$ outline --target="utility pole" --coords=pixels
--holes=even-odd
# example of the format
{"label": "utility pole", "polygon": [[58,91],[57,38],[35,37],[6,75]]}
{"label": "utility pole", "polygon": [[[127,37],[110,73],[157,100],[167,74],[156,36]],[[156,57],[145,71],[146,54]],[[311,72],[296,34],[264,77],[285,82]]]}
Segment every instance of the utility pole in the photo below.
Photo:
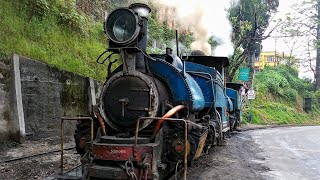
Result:
{"label": "utility pole", "polygon": [[317,34],[316,38],[317,42],[316,44],[317,44],[316,48],[317,48],[316,60],[316,64],[315,79],[315,89],[319,89],[320,87],[320,49],[319,45],[320,37],[320,21],[319,23],[320,17],[320,1],[318,0],[317,1]]}
{"label": "utility pole", "polygon": [[277,49],[276,48],[277,38],[275,38],[275,46],[274,59],[274,65],[276,68],[277,64]]}

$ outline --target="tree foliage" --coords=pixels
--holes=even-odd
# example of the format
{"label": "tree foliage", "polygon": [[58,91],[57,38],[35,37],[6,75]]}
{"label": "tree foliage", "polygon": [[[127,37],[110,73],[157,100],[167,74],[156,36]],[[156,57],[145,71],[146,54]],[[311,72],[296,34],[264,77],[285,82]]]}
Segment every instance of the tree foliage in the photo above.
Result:
{"label": "tree foliage", "polygon": [[266,1],[262,0],[240,0],[238,4],[232,6],[229,10],[229,18],[233,27],[233,31],[232,40],[235,46],[233,55],[231,58],[231,66],[228,71],[229,80],[232,80],[238,68],[245,62],[250,67],[252,64],[251,60],[253,56],[259,56],[261,49],[261,41],[266,38],[270,36],[271,33],[280,22],[277,23],[275,27],[271,28],[268,33],[266,31],[269,25],[270,21],[273,21],[272,16],[276,10],[279,4],[278,0],[270,0]]}
{"label": "tree foliage", "polygon": [[[169,27],[168,22],[167,20],[161,21],[159,21],[157,16],[158,14],[158,7],[154,6],[151,3],[150,5],[152,9],[151,14],[148,18],[148,40],[147,49],[148,53],[164,53],[166,47],[171,47],[172,49],[175,45],[175,31],[176,30],[171,27]],[[178,31],[179,35],[179,41],[183,47],[184,52],[189,51],[190,51],[190,46],[193,40],[194,40],[193,35],[191,32],[187,31],[181,31],[183,32]]]}
{"label": "tree foliage", "polygon": [[[315,87],[318,88],[320,87],[320,0],[305,0],[291,7],[295,11],[287,16],[287,20],[280,29],[280,33],[285,36],[285,41],[289,42],[293,46],[297,40],[300,44],[298,48],[303,50],[301,64],[309,69],[313,72],[315,81]],[[316,56],[311,55],[316,51]]]}
{"label": "tree foliage", "polygon": [[310,83],[306,81],[299,78],[298,75],[298,70],[295,68],[285,65],[283,65],[279,67],[281,68],[266,67],[264,71],[260,72],[257,73],[256,78],[256,82],[259,87],[260,91],[263,89],[272,94],[285,100],[294,102],[297,100],[298,94],[303,94],[313,89]]}

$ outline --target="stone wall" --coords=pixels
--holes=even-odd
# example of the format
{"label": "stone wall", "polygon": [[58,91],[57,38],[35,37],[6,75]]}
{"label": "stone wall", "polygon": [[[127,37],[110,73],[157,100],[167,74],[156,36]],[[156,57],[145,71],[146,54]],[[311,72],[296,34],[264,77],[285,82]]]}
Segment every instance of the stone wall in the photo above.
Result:
{"label": "stone wall", "polygon": [[[89,116],[91,105],[96,103],[96,95],[99,90],[98,83],[94,81],[90,78],[84,77],[49,66],[41,62],[15,55],[8,60],[0,60],[0,135],[6,140],[9,136],[18,141],[23,141],[24,137],[31,138],[43,138],[53,136],[58,136],[60,132],[60,121],[62,116],[74,117],[79,116]],[[65,134],[72,135],[75,129],[76,121],[67,121],[65,124]]]}
{"label": "stone wall", "polygon": [[[87,78],[68,72],[59,70],[38,61],[34,61],[20,56],[20,65],[21,85],[22,99],[24,110],[24,112],[26,135],[46,136],[59,133],[61,116],[70,116],[87,115],[89,114],[88,107],[88,96],[89,82]],[[75,125],[67,126],[66,124],[66,133],[71,134],[74,130]]]}

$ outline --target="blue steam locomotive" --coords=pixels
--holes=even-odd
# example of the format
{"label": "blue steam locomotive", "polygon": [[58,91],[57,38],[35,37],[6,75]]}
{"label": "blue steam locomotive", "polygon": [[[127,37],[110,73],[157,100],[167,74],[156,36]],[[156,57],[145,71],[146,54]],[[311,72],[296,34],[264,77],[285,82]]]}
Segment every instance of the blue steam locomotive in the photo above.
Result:
{"label": "blue steam locomotive", "polygon": [[[147,5],[136,3],[127,8],[120,8],[111,12],[105,23],[105,31],[109,39],[109,47],[108,51],[113,53],[102,61],[108,61],[113,54],[120,54],[123,63],[108,76],[102,90],[99,105],[94,107],[94,141],[90,143],[86,142],[90,140],[88,131],[89,125],[84,122],[78,122],[75,138],[77,149],[84,167],[83,179],[168,179],[176,171],[184,167],[184,178],[186,178],[187,167],[205,151],[211,147],[223,143],[226,134],[234,130],[240,125],[241,117],[241,97],[238,92],[241,85],[232,83],[225,83],[225,68],[230,65],[227,57],[220,57],[206,56],[200,51],[194,51],[191,55],[180,58],[168,52],[164,54],[146,54],[147,30],[147,17],[151,10]],[[109,71],[114,61],[110,61]]]}

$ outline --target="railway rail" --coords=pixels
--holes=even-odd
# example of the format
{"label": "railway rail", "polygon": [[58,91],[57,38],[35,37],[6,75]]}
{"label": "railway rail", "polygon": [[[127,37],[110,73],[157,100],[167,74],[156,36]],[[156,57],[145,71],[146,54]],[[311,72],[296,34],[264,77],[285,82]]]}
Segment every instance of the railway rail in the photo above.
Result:
{"label": "railway rail", "polygon": [[[14,161],[18,161],[27,159],[36,157],[50,154],[61,152],[61,150],[54,150],[52,151],[44,152],[42,153],[34,154],[26,156],[19,157],[6,160],[0,161],[0,164],[14,162]],[[76,148],[74,147],[70,147],[68,148],[64,148],[64,151],[72,150]]]}

